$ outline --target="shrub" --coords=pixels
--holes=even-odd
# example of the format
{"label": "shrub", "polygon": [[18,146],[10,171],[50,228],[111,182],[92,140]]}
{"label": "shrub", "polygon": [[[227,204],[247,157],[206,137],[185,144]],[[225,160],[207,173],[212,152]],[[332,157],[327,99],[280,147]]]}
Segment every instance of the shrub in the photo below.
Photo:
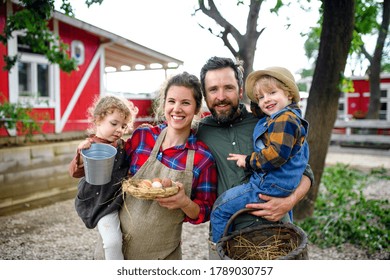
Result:
{"label": "shrub", "polygon": [[357,245],[370,251],[385,250],[389,250],[389,237],[390,215],[389,201],[385,198],[379,200],[366,198],[363,194],[363,190],[367,183],[374,179],[380,178],[386,180],[390,180],[383,169],[372,170],[371,174],[366,174],[350,168],[346,165],[340,164],[332,167],[326,167],[324,171],[318,196],[315,205],[313,216],[297,223],[308,235],[310,241],[320,247],[339,246],[344,243],[349,243]]}
{"label": "shrub", "polygon": [[7,101],[3,96],[0,105],[0,128],[12,129],[16,129],[17,133],[26,136],[26,140],[31,140],[34,133],[42,133],[41,129],[42,125],[38,120],[40,116],[32,111],[32,107],[28,106],[24,106],[19,103],[11,103]]}

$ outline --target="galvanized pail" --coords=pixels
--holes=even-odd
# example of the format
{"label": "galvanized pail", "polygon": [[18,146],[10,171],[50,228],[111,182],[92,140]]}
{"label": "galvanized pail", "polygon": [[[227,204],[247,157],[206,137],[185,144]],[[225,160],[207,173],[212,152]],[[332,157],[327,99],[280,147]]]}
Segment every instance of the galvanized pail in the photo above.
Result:
{"label": "galvanized pail", "polygon": [[106,184],[110,182],[117,149],[112,146],[107,144],[97,143],[93,143],[89,149],[83,149],[81,152],[84,162],[85,178],[87,182],[93,185],[102,185]]}

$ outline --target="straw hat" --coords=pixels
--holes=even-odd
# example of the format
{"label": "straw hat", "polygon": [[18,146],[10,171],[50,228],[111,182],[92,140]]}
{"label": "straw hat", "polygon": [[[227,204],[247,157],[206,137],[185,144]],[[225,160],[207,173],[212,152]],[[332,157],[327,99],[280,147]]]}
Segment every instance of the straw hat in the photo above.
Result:
{"label": "straw hat", "polygon": [[273,66],[274,67],[269,67],[263,70],[255,71],[249,74],[246,80],[245,84],[245,88],[247,96],[253,101],[257,103],[256,99],[253,92],[254,86],[256,82],[261,76],[268,75],[273,77],[277,79],[286,85],[290,90],[293,96],[293,101],[297,104],[300,100],[299,90],[296,84],[293,76],[289,70],[285,68],[281,67]]}

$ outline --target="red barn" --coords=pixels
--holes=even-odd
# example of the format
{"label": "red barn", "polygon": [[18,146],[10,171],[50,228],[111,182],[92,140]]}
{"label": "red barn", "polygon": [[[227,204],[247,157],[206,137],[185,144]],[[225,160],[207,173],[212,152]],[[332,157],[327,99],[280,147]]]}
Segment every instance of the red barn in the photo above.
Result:
{"label": "red barn", "polygon": [[[353,142],[359,145],[370,143],[375,143],[375,147],[380,146],[386,148],[390,147],[390,86],[390,73],[383,73],[380,77],[380,101],[381,105],[379,113],[379,120],[364,120],[369,108],[370,96],[370,86],[368,77],[358,77],[354,76],[350,78],[352,82],[353,91],[345,93],[340,93],[337,117],[333,130],[332,140],[340,143]],[[311,85],[311,78],[303,78],[298,83],[305,84],[308,89]],[[305,112],[306,97],[302,100],[303,110]]]}
{"label": "red barn", "polygon": [[[370,94],[370,86],[369,82],[368,77],[358,77],[354,76],[350,78],[352,79],[354,91],[343,94],[340,98],[339,112],[338,113],[340,118],[348,118],[346,119],[354,118],[358,119],[360,118],[364,118],[368,111],[369,106]],[[380,83],[381,97],[380,96],[381,108],[379,114],[379,119],[390,121],[390,74],[386,73],[381,75],[380,79]]]}
{"label": "red barn", "polygon": [[[117,71],[138,71],[155,69],[158,64],[165,72],[169,69],[176,69],[184,63],[177,59],[158,52],[99,28],[55,11],[49,23],[50,29],[60,37],[62,41],[70,46],[69,55],[78,61],[78,70],[69,74],[61,71],[58,65],[50,64],[46,57],[32,52],[28,45],[23,44],[23,31],[15,32],[14,36],[8,40],[7,46],[0,44],[0,92],[9,102],[27,104],[33,107],[33,112],[44,113],[49,118],[44,120],[43,133],[58,133],[74,131],[83,131],[87,128],[86,111],[95,97],[106,93],[104,82],[107,67],[113,68]],[[8,0],[0,3],[0,29],[3,30],[5,25],[7,16],[21,8],[12,1]],[[151,101],[154,97],[147,95],[132,98],[133,103],[140,108],[140,118],[144,112],[149,112]],[[20,53],[21,59],[9,72],[4,70],[4,55],[13,56]],[[8,131],[3,128],[0,132],[0,136],[9,136]]]}
{"label": "red barn", "polygon": [[[342,120],[357,119],[364,118],[368,111],[370,96],[370,86],[368,77],[362,77],[352,76],[351,78],[353,85],[354,92],[340,93],[338,113],[338,119]],[[390,73],[383,73],[380,77],[380,82],[381,98],[380,96],[381,108],[379,114],[380,120],[390,121]],[[308,89],[311,87],[311,77],[299,80],[298,83],[305,84]],[[301,101],[302,105],[305,106],[308,96],[306,93]]]}

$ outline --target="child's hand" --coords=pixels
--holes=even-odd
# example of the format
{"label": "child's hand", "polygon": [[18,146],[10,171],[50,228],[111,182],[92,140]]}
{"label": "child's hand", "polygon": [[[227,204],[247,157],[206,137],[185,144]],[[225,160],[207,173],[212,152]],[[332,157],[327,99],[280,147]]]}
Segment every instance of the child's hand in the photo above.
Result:
{"label": "child's hand", "polygon": [[90,148],[92,143],[90,139],[86,139],[80,143],[77,148],[78,153],[79,152],[83,149],[88,149]]}
{"label": "child's hand", "polygon": [[246,164],[246,157],[247,157],[246,155],[236,154],[232,154],[230,153],[228,158],[226,159],[228,160],[237,161],[237,163],[236,163],[238,167],[245,168]]}

